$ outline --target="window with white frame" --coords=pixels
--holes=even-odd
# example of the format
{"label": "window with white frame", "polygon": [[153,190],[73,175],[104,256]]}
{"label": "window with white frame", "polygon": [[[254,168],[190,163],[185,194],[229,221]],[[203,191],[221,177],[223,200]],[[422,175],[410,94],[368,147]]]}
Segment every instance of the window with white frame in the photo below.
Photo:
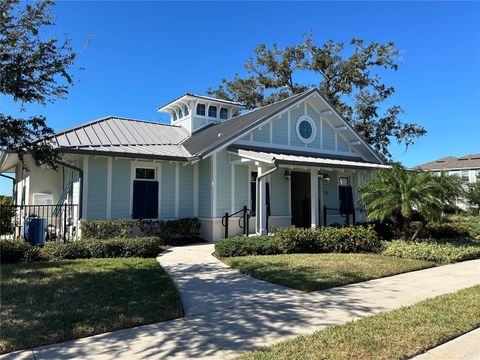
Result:
{"label": "window with white frame", "polygon": [[467,170],[462,170],[461,173],[461,180],[464,182],[468,182],[469,180],[469,171]]}
{"label": "window with white frame", "polygon": [[297,120],[296,125],[296,132],[298,139],[302,142],[306,144],[310,143],[314,140],[316,132],[316,129],[314,121],[310,117],[306,116],[302,116]]}
{"label": "window with white frame", "polygon": [[228,117],[228,110],[225,108],[221,108],[220,111],[220,118],[223,119],[227,119]]}
{"label": "window with white frame", "polygon": [[184,111],[183,111],[185,116],[189,115],[189,111],[187,106],[184,106]]}
{"label": "window with white frame", "polygon": [[216,118],[217,116],[217,107],[215,106],[209,106],[208,112],[208,116],[211,117],[212,117]]}
{"label": "window with white frame", "polygon": [[206,109],[205,104],[197,104],[196,110],[196,114],[201,116],[205,116],[205,113]]}
{"label": "window with white frame", "polygon": [[135,171],[135,179],[142,180],[155,180],[155,169],[153,168],[136,168]]}

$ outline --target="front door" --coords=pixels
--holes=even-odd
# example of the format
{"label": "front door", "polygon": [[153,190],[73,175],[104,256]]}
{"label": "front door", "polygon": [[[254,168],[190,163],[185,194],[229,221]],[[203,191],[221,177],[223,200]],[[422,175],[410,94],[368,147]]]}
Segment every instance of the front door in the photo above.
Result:
{"label": "front door", "polygon": [[291,172],[291,200],[292,226],[308,228],[311,227],[311,220],[310,183],[310,174],[305,172]]}

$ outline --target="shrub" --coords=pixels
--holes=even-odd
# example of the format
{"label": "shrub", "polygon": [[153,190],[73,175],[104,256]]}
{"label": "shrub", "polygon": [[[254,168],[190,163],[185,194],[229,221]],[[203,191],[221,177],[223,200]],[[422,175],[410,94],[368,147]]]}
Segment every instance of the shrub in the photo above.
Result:
{"label": "shrub", "polygon": [[223,257],[243,256],[250,255],[271,255],[280,253],[280,251],[271,237],[265,236],[255,236],[251,237],[237,236],[222,240],[221,240],[215,244],[215,252],[218,256]]}
{"label": "shrub", "polygon": [[83,239],[108,239],[116,237],[127,237],[131,236],[135,222],[134,220],[125,219],[123,220],[83,220],[80,225]]}
{"label": "shrub", "polygon": [[81,240],[74,242],[64,244],[58,243],[48,243],[44,248],[44,252],[48,257],[56,260],[69,259],[96,258],[134,257],[156,257],[161,250],[163,243],[160,238],[152,237],[138,237],[134,238],[123,238],[103,239],[99,240],[97,239]]}
{"label": "shrub", "polygon": [[309,253],[332,252],[374,252],[379,251],[381,244],[375,232],[371,229],[359,226],[338,227],[326,227],[315,229],[306,229],[291,227],[276,230],[274,237],[276,244],[283,253]]}
{"label": "shrub", "polygon": [[[430,239],[446,239],[466,237],[470,236],[469,232],[463,224],[454,222],[428,222],[420,232],[417,238]],[[410,228],[410,232],[413,233],[420,226],[420,222],[412,222]]]}
{"label": "shrub", "polygon": [[175,239],[193,239],[199,236],[201,224],[198,218],[185,218],[181,219],[164,221],[162,220],[138,220],[137,224],[139,228],[145,236],[155,236],[163,238],[167,244],[175,244]]}
{"label": "shrub", "polygon": [[21,261],[25,259],[25,255],[28,250],[30,246],[28,243],[22,240],[14,240],[4,239],[0,241],[0,258],[1,262],[16,262]]}
{"label": "shrub", "polygon": [[480,258],[480,246],[468,246],[462,245],[458,246],[450,243],[438,243],[422,241],[423,242],[407,242],[399,240],[391,242],[384,242],[384,249],[381,255],[392,256],[403,258],[439,262],[456,262]]}

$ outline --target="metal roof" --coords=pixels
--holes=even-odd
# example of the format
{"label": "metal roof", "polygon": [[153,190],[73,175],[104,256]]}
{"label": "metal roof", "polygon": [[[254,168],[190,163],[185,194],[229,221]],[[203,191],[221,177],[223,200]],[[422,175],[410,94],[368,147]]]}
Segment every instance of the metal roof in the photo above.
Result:
{"label": "metal roof", "polygon": [[190,156],[180,144],[189,134],[183,127],[141,120],[110,116],[55,133],[51,138],[55,146],[62,152],[81,153],[113,154],[120,156],[134,155],[138,157],[172,158],[177,157],[186,158]]}
{"label": "metal roof", "polygon": [[451,156],[446,157],[436,160],[420,165],[416,166],[415,169],[430,170],[443,170],[466,169],[480,169],[480,153],[476,154],[470,154],[459,158]]}
{"label": "metal roof", "polygon": [[295,95],[283,100],[232,118],[216,125],[207,127],[202,130],[195,133],[182,143],[186,150],[194,156],[203,156],[234,139],[269,118],[282,111],[301,99],[306,97],[316,91],[315,88],[299,94]]}
{"label": "metal roof", "polygon": [[352,160],[336,159],[331,156],[320,154],[313,156],[295,155],[284,153],[276,153],[243,149],[239,148],[229,148],[229,151],[241,157],[270,164],[278,164],[293,165],[318,167],[325,166],[336,168],[376,169],[388,169],[392,166],[387,165],[362,161],[361,159],[356,161]]}

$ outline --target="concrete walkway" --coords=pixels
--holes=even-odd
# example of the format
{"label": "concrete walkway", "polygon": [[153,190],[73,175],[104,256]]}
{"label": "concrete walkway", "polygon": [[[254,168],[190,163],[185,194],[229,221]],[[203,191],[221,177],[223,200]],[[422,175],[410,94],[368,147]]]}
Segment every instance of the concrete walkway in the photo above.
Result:
{"label": "concrete walkway", "polygon": [[161,255],[158,260],[174,279],[180,293],[186,316],[181,319],[103,334],[68,342],[36,348],[32,351],[24,351],[2,357],[6,359],[111,359],[120,360],[182,358],[224,359],[295,336],[312,333],[328,326],[341,324],[351,320],[413,304],[419,301],[475,285],[480,283],[480,260],[476,260],[413,272],[311,293],[305,293],[257,280],[241,274],[212,257],[213,245],[206,244],[173,248]]}
{"label": "concrete walkway", "polygon": [[425,353],[412,359],[414,360],[476,360],[480,359],[480,328],[479,328],[470,332],[432,349]]}

